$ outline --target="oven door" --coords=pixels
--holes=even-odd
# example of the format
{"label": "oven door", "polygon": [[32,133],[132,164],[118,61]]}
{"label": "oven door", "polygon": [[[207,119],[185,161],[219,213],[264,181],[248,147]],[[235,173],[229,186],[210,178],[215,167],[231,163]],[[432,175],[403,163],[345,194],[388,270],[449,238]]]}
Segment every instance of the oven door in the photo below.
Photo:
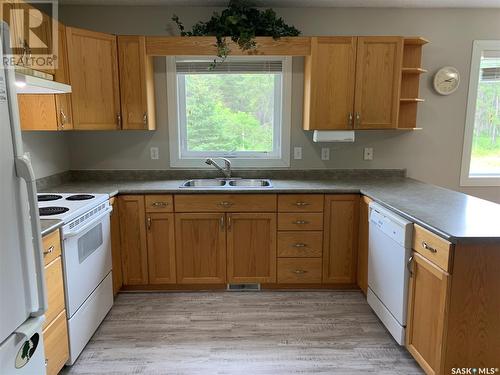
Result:
{"label": "oven door", "polygon": [[65,233],[63,227],[63,253],[67,315],[70,318],[110,272],[112,268],[111,253],[110,230],[110,217],[111,207],[104,212],[101,213],[94,219],[80,228],[77,228],[73,231]]}

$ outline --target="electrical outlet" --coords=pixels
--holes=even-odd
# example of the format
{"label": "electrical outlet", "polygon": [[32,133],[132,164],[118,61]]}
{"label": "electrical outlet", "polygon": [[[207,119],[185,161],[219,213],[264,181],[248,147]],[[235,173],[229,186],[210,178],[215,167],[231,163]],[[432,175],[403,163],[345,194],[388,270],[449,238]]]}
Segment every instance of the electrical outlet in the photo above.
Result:
{"label": "electrical outlet", "polygon": [[158,160],[159,158],[159,148],[157,147],[151,147],[150,150],[150,154],[151,160]]}
{"label": "electrical outlet", "polygon": [[321,148],[321,160],[330,160],[330,149],[325,147],[323,148]]}
{"label": "electrical outlet", "polygon": [[368,160],[369,161],[373,160],[373,148],[369,148],[368,147],[364,148],[364,160]]}
{"label": "electrical outlet", "polygon": [[295,160],[299,160],[302,159],[302,147],[294,147],[294,158]]}

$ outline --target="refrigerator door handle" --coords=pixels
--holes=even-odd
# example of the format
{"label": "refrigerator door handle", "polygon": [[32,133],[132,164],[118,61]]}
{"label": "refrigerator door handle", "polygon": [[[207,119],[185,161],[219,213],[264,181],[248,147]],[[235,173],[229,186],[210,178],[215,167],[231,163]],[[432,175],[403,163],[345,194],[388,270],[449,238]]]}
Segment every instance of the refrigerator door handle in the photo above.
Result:
{"label": "refrigerator door handle", "polygon": [[[36,284],[38,303],[38,309],[31,312],[31,316],[36,317],[44,314],[48,307],[45,289],[44,267],[43,250],[41,239],[41,230],[37,198],[36,181],[32,166],[29,158],[25,155],[16,158],[15,164],[17,175],[25,181],[27,186],[27,191],[31,220],[30,219],[34,254],[34,258],[36,270],[36,276],[37,286]],[[34,289],[31,284],[32,290]]]}

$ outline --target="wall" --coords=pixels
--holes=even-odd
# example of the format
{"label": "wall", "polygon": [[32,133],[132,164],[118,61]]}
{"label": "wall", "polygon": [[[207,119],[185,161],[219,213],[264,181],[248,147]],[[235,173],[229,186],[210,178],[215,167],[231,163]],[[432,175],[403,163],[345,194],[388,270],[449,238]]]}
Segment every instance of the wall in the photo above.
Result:
{"label": "wall", "polygon": [[[471,49],[473,39],[500,39],[500,10],[430,9],[310,8],[276,10],[286,21],[302,30],[304,35],[421,35],[432,41],[424,49],[423,66],[431,72],[422,79],[421,96],[427,100],[419,109],[418,124],[423,130],[415,132],[358,132],[356,142],[352,144],[327,144],[331,149],[331,161],[325,162],[320,160],[321,145],[313,144],[311,134],[302,130],[302,58],[294,59],[292,129],[292,146],[302,146],[304,159],[292,162],[291,168],[407,168],[410,177],[500,202],[500,188],[460,188],[459,182]],[[151,133],[142,132],[116,133],[75,133],[68,136],[71,153],[71,169],[165,169],[169,168],[164,59],[156,59],[155,64],[158,116],[158,131]],[[156,35],[177,33],[170,19],[175,12],[189,27],[194,21],[208,18],[212,10],[207,8],[113,7],[63,6],[60,12],[61,18],[66,24],[119,34],[141,34]],[[443,98],[431,90],[431,75],[440,67],[445,65],[455,65],[461,73],[463,79],[459,89],[455,94]],[[362,161],[362,149],[367,146],[374,147],[374,161]],[[160,146],[160,160],[154,161],[149,160],[149,146]]]}
{"label": "wall", "polygon": [[22,132],[24,152],[29,152],[35,173],[36,178],[42,178],[66,171],[70,169],[70,158],[67,138],[65,134],[53,132]]}

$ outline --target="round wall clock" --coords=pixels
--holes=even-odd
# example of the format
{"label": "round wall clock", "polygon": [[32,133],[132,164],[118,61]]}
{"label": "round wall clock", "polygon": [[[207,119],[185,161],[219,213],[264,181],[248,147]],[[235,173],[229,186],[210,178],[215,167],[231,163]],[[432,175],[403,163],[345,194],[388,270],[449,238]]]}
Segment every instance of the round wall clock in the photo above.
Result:
{"label": "round wall clock", "polygon": [[445,66],[440,69],[435,73],[433,82],[434,88],[439,95],[450,95],[458,89],[460,81],[460,75],[457,69],[453,67],[449,66]]}

